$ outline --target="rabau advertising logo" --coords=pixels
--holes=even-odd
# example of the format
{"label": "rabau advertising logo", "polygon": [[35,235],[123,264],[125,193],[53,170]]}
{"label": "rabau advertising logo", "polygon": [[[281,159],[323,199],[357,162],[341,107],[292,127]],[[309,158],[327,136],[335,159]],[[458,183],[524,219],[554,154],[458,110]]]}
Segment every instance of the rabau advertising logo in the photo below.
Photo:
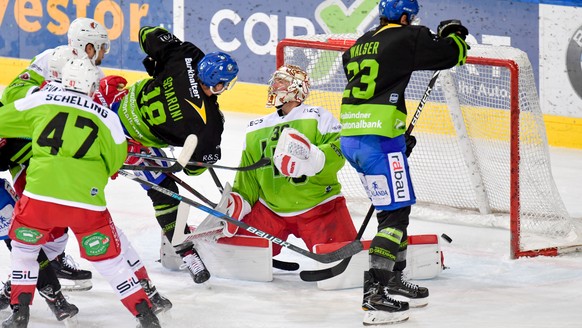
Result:
{"label": "rabau advertising logo", "polygon": [[582,98],[582,25],[573,34],[567,48],[566,57],[566,63],[567,73],[571,84],[573,88],[576,92],[579,97]]}

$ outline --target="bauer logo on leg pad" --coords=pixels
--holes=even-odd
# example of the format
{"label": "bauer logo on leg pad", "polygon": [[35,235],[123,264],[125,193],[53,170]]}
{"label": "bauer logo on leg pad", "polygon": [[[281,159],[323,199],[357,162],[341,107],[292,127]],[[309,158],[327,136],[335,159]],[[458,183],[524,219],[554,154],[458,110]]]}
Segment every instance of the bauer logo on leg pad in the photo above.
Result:
{"label": "bauer logo on leg pad", "polygon": [[410,200],[410,192],[407,172],[405,168],[405,164],[402,152],[396,152],[394,153],[389,153],[388,158],[391,175],[392,189],[394,197],[394,202],[404,202]]}

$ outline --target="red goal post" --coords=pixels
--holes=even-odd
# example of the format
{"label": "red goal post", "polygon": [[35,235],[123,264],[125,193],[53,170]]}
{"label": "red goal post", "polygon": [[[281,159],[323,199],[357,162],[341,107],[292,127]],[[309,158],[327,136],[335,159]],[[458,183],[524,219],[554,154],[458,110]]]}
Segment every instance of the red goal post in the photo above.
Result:
{"label": "red goal post", "polygon": [[[547,139],[533,72],[527,54],[517,48],[482,45],[472,45],[466,65],[443,71],[420,117],[413,133],[419,141],[410,159],[411,172],[419,204],[436,204],[481,213],[470,224],[508,228],[511,234],[510,257],[515,258],[524,256],[551,255],[580,250],[582,230],[579,220],[571,218],[564,206],[552,176]],[[287,63],[297,65],[307,70],[312,81],[312,91],[306,102],[326,108],[338,117],[342,93],[346,83],[340,56],[355,42],[356,35],[319,35],[287,38],[279,42],[277,49],[277,67]],[[354,169],[347,163],[339,174],[348,201],[366,201],[367,196]],[[413,74],[406,92],[407,107],[410,113],[416,108],[433,73],[419,70]]]}

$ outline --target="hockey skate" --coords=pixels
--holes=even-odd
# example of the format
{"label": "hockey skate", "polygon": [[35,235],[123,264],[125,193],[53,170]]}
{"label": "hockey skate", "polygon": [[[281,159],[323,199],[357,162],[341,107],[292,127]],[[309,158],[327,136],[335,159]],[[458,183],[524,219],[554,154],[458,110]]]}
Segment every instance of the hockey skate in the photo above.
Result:
{"label": "hockey skate", "polygon": [[156,288],[151,282],[150,280],[146,279],[141,279],[139,282],[146,293],[152,304],[152,309],[155,315],[161,313],[168,311],[173,307],[171,301],[166,298],[159,293]]}
{"label": "hockey skate", "polygon": [[397,299],[401,298],[397,296],[402,296],[402,299],[408,302],[410,306],[414,308],[427,306],[428,300],[429,292],[427,288],[416,285],[404,280],[401,271],[395,271],[393,272],[389,272],[389,281],[385,288],[386,288],[386,292]]}
{"label": "hockey skate", "polygon": [[383,280],[373,277],[371,273],[365,270],[364,275],[364,293],[363,297],[362,308],[365,312],[364,314],[363,325],[367,326],[374,325],[381,325],[392,324],[408,320],[409,316],[408,312],[409,306],[407,302],[402,302],[395,299],[385,292],[385,287],[377,280]]}
{"label": "hockey skate", "polygon": [[64,252],[51,261],[51,265],[55,271],[63,290],[68,291],[84,291],[92,289],[92,275],[91,271],[83,270],[79,269],[77,264],[70,255],[66,255]]}
{"label": "hockey skate", "polygon": [[39,294],[44,298],[47,304],[55,316],[58,321],[67,320],[68,325],[74,325],[74,321],[76,321],[76,317],[73,321],[73,317],[77,314],[79,310],[75,305],[68,302],[60,290],[55,292],[50,284],[39,290]]}
{"label": "hockey skate", "polygon": [[0,310],[3,310],[7,308],[10,304],[10,297],[11,283],[9,279],[6,283],[3,283],[4,285],[1,291],[0,289]]}
{"label": "hockey skate", "polygon": [[183,267],[187,268],[189,272],[195,283],[200,284],[205,282],[210,278],[210,274],[196,250],[193,246],[192,246],[183,251],[178,252],[182,257],[182,261],[184,262]]}
{"label": "hockey skate", "polygon": [[154,313],[145,300],[144,300],[135,306],[138,313],[136,317],[139,322],[137,328],[154,328],[161,327],[158,319]]}
{"label": "hockey skate", "polygon": [[32,295],[28,293],[24,293],[19,295],[18,299],[19,303],[13,306],[13,313],[6,320],[2,322],[2,328],[24,328],[28,326],[29,319],[30,315],[30,310],[29,305],[32,298]]}

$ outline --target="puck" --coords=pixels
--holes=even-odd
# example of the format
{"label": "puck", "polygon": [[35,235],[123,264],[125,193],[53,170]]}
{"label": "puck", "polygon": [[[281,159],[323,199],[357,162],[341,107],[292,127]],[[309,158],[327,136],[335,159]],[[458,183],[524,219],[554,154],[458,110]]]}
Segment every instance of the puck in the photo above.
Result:
{"label": "puck", "polygon": [[441,236],[441,238],[442,238],[448,242],[448,243],[452,243],[452,239],[447,235],[444,232]]}

